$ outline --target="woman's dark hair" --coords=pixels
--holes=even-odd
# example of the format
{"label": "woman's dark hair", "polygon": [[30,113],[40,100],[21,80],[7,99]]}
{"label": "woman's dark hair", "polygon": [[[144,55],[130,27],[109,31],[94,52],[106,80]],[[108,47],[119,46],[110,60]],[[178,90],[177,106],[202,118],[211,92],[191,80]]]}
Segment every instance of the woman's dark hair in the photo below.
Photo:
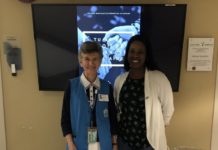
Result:
{"label": "woman's dark hair", "polygon": [[150,69],[149,64],[149,62],[148,55],[149,57],[148,52],[148,44],[146,40],[140,35],[134,35],[136,36],[132,36],[128,42],[127,44],[126,51],[124,58],[124,68],[127,72],[128,70],[129,72],[130,68],[128,60],[128,54],[130,47],[130,46],[133,42],[138,41],[142,43],[143,43],[143,44],[145,47],[145,52],[146,50],[145,55],[145,62],[144,66],[148,69]]}

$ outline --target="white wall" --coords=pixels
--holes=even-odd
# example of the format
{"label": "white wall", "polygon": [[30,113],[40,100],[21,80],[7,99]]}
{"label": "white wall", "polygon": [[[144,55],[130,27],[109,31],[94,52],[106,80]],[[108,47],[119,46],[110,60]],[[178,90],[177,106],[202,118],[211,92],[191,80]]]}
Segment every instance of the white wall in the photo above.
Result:
{"label": "white wall", "polygon": [[[21,42],[23,69],[19,71],[17,77],[12,76],[5,57],[2,46],[0,47],[0,60],[2,72],[3,88],[4,103],[7,145],[7,150],[60,150],[65,149],[66,142],[62,135],[60,126],[61,108],[62,104],[63,92],[44,92],[38,90],[37,69],[35,49],[32,21],[31,4],[22,3],[18,0],[0,0],[0,37],[13,35],[19,38]],[[180,87],[179,92],[174,93],[175,101],[175,113],[171,122],[170,126],[167,127],[167,135],[169,146],[173,148],[181,146],[191,147],[195,147],[202,150],[210,150],[212,133],[212,124],[214,103],[216,76],[216,66],[218,58],[217,49],[217,43],[215,44],[213,62],[213,69],[209,72],[189,72],[186,70],[187,58],[187,41],[188,37],[215,37],[215,43],[218,42],[218,0],[140,0],[133,3],[187,3],[186,25],[180,77]],[[34,3],[90,3],[90,0],[38,0]],[[132,0],[103,0],[92,0],[91,3],[132,3]],[[2,45],[2,40],[0,43]]]}

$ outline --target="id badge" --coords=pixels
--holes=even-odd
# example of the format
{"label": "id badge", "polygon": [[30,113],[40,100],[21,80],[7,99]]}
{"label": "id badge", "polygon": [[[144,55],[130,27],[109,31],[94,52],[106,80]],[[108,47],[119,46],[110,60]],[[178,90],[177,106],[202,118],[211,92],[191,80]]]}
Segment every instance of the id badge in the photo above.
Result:
{"label": "id badge", "polygon": [[88,144],[88,150],[101,150],[100,147],[100,146],[99,142],[95,142],[97,143],[92,143]]}
{"label": "id badge", "polygon": [[88,128],[88,142],[89,144],[94,143],[98,142],[97,141],[97,128],[93,127],[92,128]]}

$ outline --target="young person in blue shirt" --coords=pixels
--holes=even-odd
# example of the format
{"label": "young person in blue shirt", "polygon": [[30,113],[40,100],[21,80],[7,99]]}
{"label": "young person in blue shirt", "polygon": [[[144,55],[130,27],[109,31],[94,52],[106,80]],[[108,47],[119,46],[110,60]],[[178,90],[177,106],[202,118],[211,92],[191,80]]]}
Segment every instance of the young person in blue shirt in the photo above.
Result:
{"label": "young person in blue shirt", "polygon": [[113,93],[112,86],[106,81],[98,78],[98,70],[100,66],[103,55],[101,46],[97,42],[91,41],[87,41],[81,45],[78,57],[80,65],[83,69],[83,73],[80,76],[70,80],[67,88],[65,91],[64,95],[62,113],[61,124],[62,130],[67,142],[67,150],[87,150],[94,146],[98,147],[98,149],[105,150],[117,150],[117,141],[116,137],[117,133],[116,129],[117,125],[116,114],[116,110],[113,97]]}

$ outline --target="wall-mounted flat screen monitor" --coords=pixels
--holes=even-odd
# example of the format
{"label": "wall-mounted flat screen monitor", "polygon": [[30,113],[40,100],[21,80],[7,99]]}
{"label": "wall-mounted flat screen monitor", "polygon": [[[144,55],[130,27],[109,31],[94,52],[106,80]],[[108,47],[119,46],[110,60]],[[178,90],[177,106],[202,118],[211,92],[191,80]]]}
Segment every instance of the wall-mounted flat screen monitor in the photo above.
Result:
{"label": "wall-mounted flat screen monitor", "polygon": [[69,79],[79,76],[82,71],[78,62],[78,50],[82,42],[92,40],[99,42],[101,44],[103,51],[103,60],[98,72],[98,76],[103,79],[107,80],[113,84],[116,77],[120,74],[124,72],[123,65],[123,58],[125,54],[125,49],[128,41],[133,35],[140,34],[149,42],[149,48],[151,57],[154,64],[153,69],[157,69],[165,73],[169,80],[174,91],[179,91],[179,86],[180,70],[185,24],[186,8],[186,4],[100,4],[32,4],[32,12],[37,63],[39,89],[47,91],[60,91],[64,90]]}

